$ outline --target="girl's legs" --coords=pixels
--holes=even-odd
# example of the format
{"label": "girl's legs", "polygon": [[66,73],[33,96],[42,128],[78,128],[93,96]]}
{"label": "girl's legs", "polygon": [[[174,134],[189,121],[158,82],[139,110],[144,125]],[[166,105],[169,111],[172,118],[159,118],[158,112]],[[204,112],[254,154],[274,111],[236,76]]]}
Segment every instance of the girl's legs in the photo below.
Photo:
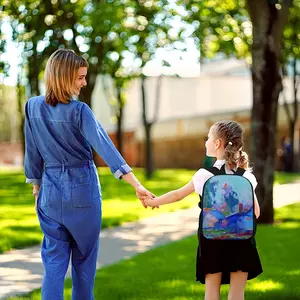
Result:
{"label": "girl's legs", "polygon": [[222,273],[220,272],[221,273],[207,274],[206,273],[205,280],[205,300],[220,300],[220,287],[221,283]]}
{"label": "girl's legs", "polygon": [[248,273],[240,271],[236,272],[234,272],[230,273],[230,288],[228,296],[228,300],[244,300],[244,292],[247,280],[248,274]]}

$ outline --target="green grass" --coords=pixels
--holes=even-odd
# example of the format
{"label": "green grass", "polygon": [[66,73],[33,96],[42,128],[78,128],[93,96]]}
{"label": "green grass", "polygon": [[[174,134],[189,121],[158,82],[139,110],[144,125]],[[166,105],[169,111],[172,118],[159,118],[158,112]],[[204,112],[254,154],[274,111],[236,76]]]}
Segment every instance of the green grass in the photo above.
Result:
{"label": "green grass", "polygon": [[[25,177],[21,170],[1,170],[0,177],[0,253],[13,248],[21,248],[40,243],[42,235],[35,212],[34,205],[34,199],[31,193],[32,189],[31,185],[25,183]],[[103,228],[120,225],[122,223],[136,220],[165,212],[174,211],[181,208],[186,208],[197,204],[198,198],[196,194],[189,196],[188,200],[166,206],[153,210],[150,208],[144,209],[139,200],[136,198],[134,189],[125,182],[116,180],[110,172],[108,168],[101,168],[99,171],[103,197],[103,219],[102,226]],[[158,195],[180,187],[189,181],[195,171],[183,170],[163,170],[156,172],[151,180],[144,183],[144,175],[142,169],[137,169],[133,171],[149,190]]]}
{"label": "green grass", "polygon": [[[42,236],[34,208],[34,200],[31,194],[31,185],[25,184],[25,178],[22,170],[1,169],[0,176],[0,253],[15,248],[21,248],[40,243]],[[144,209],[135,196],[134,190],[125,181],[118,181],[113,177],[108,168],[99,169],[103,195],[103,228],[120,225],[122,223],[136,220],[165,212],[174,211],[181,208],[187,208],[196,205],[199,197],[195,194],[189,196],[187,200],[161,207],[159,210]],[[194,170],[172,169],[158,170],[150,181],[145,182],[144,177],[144,173],[142,169],[133,170],[136,175],[147,188],[155,194],[160,195],[170,190],[179,188],[190,180],[195,172]],[[300,175],[294,174],[276,173],[276,183],[286,183],[300,178]]]}
{"label": "green grass", "polygon": [[[195,282],[195,258],[197,242],[196,237],[190,237],[183,240],[146,252],[128,260],[103,268],[97,272],[95,284],[95,299],[112,300],[196,300],[204,298],[204,285]],[[300,202],[280,209],[276,211],[276,224],[272,226],[268,225],[259,225],[257,236],[257,243],[264,271],[259,277],[248,282],[246,290],[246,300],[295,300],[300,299],[300,262],[299,258],[300,248],[299,238],[300,226]],[[12,300],[36,300],[41,298],[40,291],[38,290],[27,296],[8,298]],[[71,299],[71,279],[66,280],[65,300]],[[227,299],[228,285],[222,287],[222,299]]]}
{"label": "green grass", "polygon": [[277,184],[284,184],[293,182],[298,181],[300,181],[300,173],[291,173],[279,172],[275,172],[275,178],[274,183]]}

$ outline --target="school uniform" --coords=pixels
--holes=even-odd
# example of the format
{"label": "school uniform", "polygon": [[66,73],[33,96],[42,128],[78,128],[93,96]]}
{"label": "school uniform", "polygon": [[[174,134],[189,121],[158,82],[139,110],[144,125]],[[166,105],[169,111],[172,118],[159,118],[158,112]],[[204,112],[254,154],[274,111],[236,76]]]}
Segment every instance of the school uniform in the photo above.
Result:
{"label": "school uniform", "polygon": [[120,179],[122,175],[127,174],[131,169],[116,149],[105,131],[95,117],[88,105],[79,101],[71,100],[69,104],[58,103],[55,107],[46,104],[44,95],[29,99],[25,106],[25,168],[26,182],[31,184],[40,185],[37,204],[37,212],[41,228],[44,234],[41,250],[41,254],[44,266],[44,277],[42,287],[42,300],[63,300],[64,279],[71,255],[72,261],[72,279],[73,285],[72,300],[94,300],[93,291],[102,215],[101,200],[101,189],[96,168],[93,161],[92,148],[102,157],[116,178]]}
{"label": "school uniform", "polygon": [[[248,240],[211,240],[207,239],[202,235],[200,230],[201,218],[201,213],[199,219],[198,239],[199,243],[197,251],[196,266],[196,280],[204,284],[205,282],[205,275],[222,272],[222,277],[221,284],[226,284],[230,283],[230,272],[234,272],[239,271],[248,272],[248,280],[256,277],[263,272],[259,256],[257,251],[255,239],[254,237]],[[201,197],[205,182],[214,175],[206,169],[199,169],[192,178],[196,193]],[[243,175],[245,177],[251,182],[254,191],[258,183],[257,182],[255,176],[247,170]],[[219,169],[225,164],[225,160],[217,160],[213,166]],[[232,170],[225,168],[226,174],[233,174]],[[198,207],[202,208],[201,199]]]}

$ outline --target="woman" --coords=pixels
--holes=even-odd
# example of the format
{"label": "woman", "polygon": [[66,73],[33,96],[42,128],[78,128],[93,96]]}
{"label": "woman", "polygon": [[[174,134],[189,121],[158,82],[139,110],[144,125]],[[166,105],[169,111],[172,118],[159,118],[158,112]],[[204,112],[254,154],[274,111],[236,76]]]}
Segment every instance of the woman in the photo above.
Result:
{"label": "woman", "polygon": [[73,100],[72,95],[79,95],[81,88],[87,85],[86,80],[88,64],[85,59],[77,55],[71,50],[59,49],[52,54],[47,63],[45,73],[46,95],[31,98],[25,105],[25,168],[26,182],[33,185],[33,194],[36,198],[36,208],[41,228],[44,234],[41,253],[45,271],[42,287],[42,299],[63,299],[64,278],[67,270],[71,253],[72,253],[72,267],[73,299],[93,299],[93,289],[99,243],[99,236],[101,225],[101,190],[96,168],[92,159],[92,147],[102,157],[117,179],[123,179],[134,187],[144,206],[143,200],[147,195],[153,197],[139,182],[123,158],[117,150],[89,107],[85,103]]}

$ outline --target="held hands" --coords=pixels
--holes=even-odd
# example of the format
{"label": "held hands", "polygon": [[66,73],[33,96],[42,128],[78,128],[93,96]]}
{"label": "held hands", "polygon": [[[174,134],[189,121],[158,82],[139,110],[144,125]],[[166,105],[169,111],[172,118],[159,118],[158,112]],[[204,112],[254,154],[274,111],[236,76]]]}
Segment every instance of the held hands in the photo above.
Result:
{"label": "held hands", "polygon": [[152,207],[153,210],[155,207],[159,208],[159,206],[157,205],[155,205],[155,201],[156,203],[155,199],[154,199],[151,197],[146,197],[144,200],[145,205]]}
{"label": "held hands", "polygon": [[145,208],[147,208],[147,206],[152,206],[153,210],[155,207],[158,208],[160,207],[146,204],[145,201],[149,199],[153,200],[156,196],[146,189],[141,185],[136,188],[136,194],[139,199],[144,207]]}

